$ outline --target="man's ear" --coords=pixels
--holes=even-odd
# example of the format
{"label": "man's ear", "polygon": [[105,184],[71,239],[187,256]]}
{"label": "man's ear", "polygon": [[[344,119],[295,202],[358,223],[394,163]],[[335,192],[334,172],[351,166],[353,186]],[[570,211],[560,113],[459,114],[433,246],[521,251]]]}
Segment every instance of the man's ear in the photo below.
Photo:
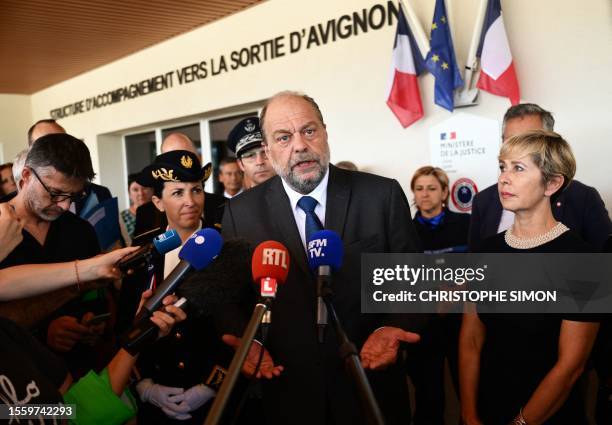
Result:
{"label": "man's ear", "polygon": [[21,177],[21,179],[22,181],[30,179],[32,174],[30,169],[29,168],[24,166],[22,170]]}
{"label": "man's ear", "polygon": [[161,212],[165,212],[165,209],[164,209],[162,200],[155,195],[152,196],[152,201],[156,208]]}
{"label": "man's ear", "polygon": [[237,162],[240,169],[243,173],[245,172],[245,168],[244,167],[241,159],[238,159]]}

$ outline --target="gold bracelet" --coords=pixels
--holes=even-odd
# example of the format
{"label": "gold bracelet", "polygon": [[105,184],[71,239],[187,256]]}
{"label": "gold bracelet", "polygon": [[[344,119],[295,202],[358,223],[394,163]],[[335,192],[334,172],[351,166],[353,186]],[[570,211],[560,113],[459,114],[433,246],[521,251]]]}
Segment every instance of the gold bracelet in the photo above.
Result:
{"label": "gold bracelet", "polygon": [[80,287],[80,279],[78,269],[78,259],[76,259],[74,263],[75,272],[76,278],[76,283],[77,289],[80,293],[81,288]]}

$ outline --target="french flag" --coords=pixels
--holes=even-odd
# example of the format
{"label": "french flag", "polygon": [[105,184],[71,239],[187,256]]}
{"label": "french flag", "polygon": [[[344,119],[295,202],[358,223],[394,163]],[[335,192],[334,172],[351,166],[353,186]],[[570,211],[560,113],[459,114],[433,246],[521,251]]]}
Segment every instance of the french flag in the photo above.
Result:
{"label": "french flag", "polygon": [[481,71],[477,87],[495,95],[509,98],[513,106],[518,104],[520,100],[520,93],[518,81],[503,20],[500,0],[489,0],[477,55],[481,60]]}
{"label": "french flag", "polygon": [[394,41],[391,82],[388,96],[387,104],[396,116],[404,128],[409,126],[424,116],[417,76],[426,70],[423,58],[417,46],[400,4],[398,19],[398,24]]}

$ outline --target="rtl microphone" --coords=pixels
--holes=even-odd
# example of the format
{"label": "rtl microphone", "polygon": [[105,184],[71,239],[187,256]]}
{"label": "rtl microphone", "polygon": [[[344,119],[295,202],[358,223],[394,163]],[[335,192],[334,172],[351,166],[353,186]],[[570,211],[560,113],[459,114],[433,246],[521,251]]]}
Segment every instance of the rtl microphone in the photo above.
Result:
{"label": "rtl microphone", "polygon": [[259,244],[254,251],[251,264],[253,280],[255,283],[260,285],[260,295],[268,306],[268,308],[261,321],[262,327],[262,333],[265,335],[268,326],[271,322],[271,312],[269,305],[271,300],[275,298],[279,283],[283,284],[287,277],[289,270],[290,258],[288,249],[282,244],[276,241],[269,240]]}
{"label": "rtl microphone", "polygon": [[308,260],[310,268],[316,275],[317,309],[317,315],[316,322],[319,342],[323,344],[325,337],[325,328],[328,323],[328,318],[327,309],[324,298],[330,289],[332,271],[336,271],[341,267],[343,256],[343,245],[341,239],[335,232],[328,230],[324,230],[313,233],[307,243],[307,248]]}
{"label": "rtl microphone", "polygon": [[157,288],[153,295],[147,300],[137,318],[137,321],[144,316],[150,316],[162,303],[164,297],[174,292],[190,271],[195,270],[201,270],[207,267],[218,255],[221,249],[223,242],[221,235],[215,230],[211,228],[206,228],[198,231],[191,235],[179,252],[180,262]]}
{"label": "rtl microphone", "polygon": [[150,261],[155,251],[159,254],[163,255],[179,247],[182,243],[181,239],[176,230],[171,229],[157,236],[149,243],[144,245],[135,251],[124,257],[115,265],[124,273],[131,269],[134,270],[142,267]]}
{"label": "rtl microphone", "polygon": [[288,275],[290,260],[289,253],[286,247],[277,241],[266,241],[261,243],[256,247],[252,256],[251,265],[252,276],[255,283],[260,285],[260,294],[265,301],[256,304],[247,326],[242,336],[222,385],[209,411],[204,425],[215,425],[220,423],[228,401],[239,377],[244,363],[248,355],[257,332],[260,328],[263,336],[262,343],[265,339],[267,326],[270,322],[269,311],[272,299],[276,296],[278,285],[284,283]]}

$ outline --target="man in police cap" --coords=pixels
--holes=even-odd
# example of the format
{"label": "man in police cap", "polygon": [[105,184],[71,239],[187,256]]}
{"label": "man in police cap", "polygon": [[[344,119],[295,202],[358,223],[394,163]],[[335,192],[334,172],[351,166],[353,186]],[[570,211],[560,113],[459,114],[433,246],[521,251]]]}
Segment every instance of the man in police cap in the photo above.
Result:
{"label": "man in police cap", "polygon": [[242,120],[232,129],[228,136],[227,144],[230,150],[236,154],[238,164],[244,175],[244,188],[248,189],[264,182],[275,175],[275,173],[262,145],[263,140],[258,117],[250,117]]}

